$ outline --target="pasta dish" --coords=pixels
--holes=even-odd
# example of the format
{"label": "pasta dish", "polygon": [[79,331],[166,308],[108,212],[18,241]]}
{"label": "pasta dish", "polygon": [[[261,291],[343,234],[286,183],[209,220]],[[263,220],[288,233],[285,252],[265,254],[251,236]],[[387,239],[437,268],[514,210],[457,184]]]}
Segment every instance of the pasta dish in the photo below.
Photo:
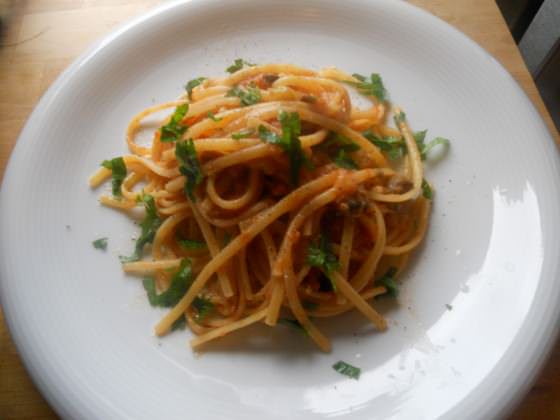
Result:
{"label": "pasta dish", "polygon": [[[360,311],[380,332],[388,327],[385,319],[375,308],[375,297],[398,295],[398,278],[414,249],[421,243],[427,231],[432,195],[430,184],[424,179],[423,161],[432,146],[448,143],[440,137],[426,143],[426,131],[412,132],[404,112],[390,104],[380,76],[349,75],[333,67],[317,71],[286,64],[254,65],[238,58],[228,69],[227,78],[199,78],[189,81],[181,98],[145,109],[132,119],[125,134],[130,154],[105,161],[89,182],[94,188],[111,179],[113,192],[100,197],[101,204],[127,212],[143,206],[141,230],[132,256],[122,257],[124,272],[141,276],[151,305],[170,308],[154,328],[158,336],[187,324],[195,335],[190,344],[194,348],[255,323],[292,325],[304,332],[324,351],[330,351],[330,341],[315,325],[314,319],[336,316],[352,310]],[[171,114],[162,120],[149,147],[138,144],[137,135],[147,117],[169,109]],[[367,107],[352,106],[353,96],[367,99]]]}

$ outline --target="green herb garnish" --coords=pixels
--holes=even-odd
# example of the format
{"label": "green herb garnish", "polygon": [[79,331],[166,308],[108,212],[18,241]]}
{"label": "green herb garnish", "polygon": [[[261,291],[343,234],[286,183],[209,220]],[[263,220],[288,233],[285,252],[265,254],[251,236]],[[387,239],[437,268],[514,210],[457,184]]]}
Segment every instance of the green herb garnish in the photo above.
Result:
{"label": "green herb garnish", "polygon": [[175,152],[176,158],[179,163],[179,169],[182,175],[186,176],[185,189],[186,195],[193,201],[195,200],[194,193],[193,194],[195,187],[201,183],[203,179],[201,168],[196,153],[193,140],[189,139],[181,142],[177,142]]}
{"label": "green herb garnish", "polygon": [[108,238],[106,237],[102,238],[100,238],[96,240],[93,241],[92,244],[95,249],[106,250],[108,242]]}
{"label": "green herb garnish", "polygon": [[[191,260],[187,258],[182,259],[179,267],[172,278],[169,288],[160,294],[156,292],[155,282],[153,278],[144,278],[143,283],[144,289],[146,290],[149,302],[152,306],[169,307],[175,306],[187,292],[193,281],[193,276],[191,264]],[[207,298],[197,296],[193,301],[192,305],[197,312],[196,320],[200,321],[209,313],[213,310],[214,306]],[[184,315],[174,322],[171,328],[172,330],[182,328],[185,320]]]}
{"label": "green herb garnish", "polygon": [[170,331],[173,331],[185,329],[186,325],[186,319],[184,315],[183,315],[173,322],[170,328]]}
{"label": "green herb garnish", "polygon": [[259,138],[267,143],[276,144],[288,155],[290,163],[290,180],[293,186],[298,185],[299,181],[299,175],[302,164],[312,168],[311,162],[305,156],[301,147],[301,142],[299,138],[301,131],[300,115],[296,112],[290,112],[280,111],[278,118],[281,124],[282,130],[281,136],[261,125],[258,129]]}
{"label": "green herb garnish", "polygon": [[100,164],[104,167],[112,171],[112,192],[113,196],[118,197],[122,197],[121,186],[127,174],[127,170],[123,157],[118,157],[110,160],[105,160]]}
{"label": "green herb garnish", "polygon": [[238,58],[239,59],[235,59],[233,64],[229,66],[226,70],[228,73],[232,74],[240,70],[245,66],[255,66],[256,64],[248,62],[246,60]]}
{"label": "green herb garnish", "polygon": [[422,193],[425,199],[431,200],[433,197],[433,192],[431,187],[429,183],[424,179],[423,179],[421,187],[422,189]]}
{"label": "green herb garnish", "polygon": [[246,91],[238,86],[235,86],[226,93],[226,97],[238,97],[242,106],[248,106],[253,105],[261,101],[261,97],[260,90],[255,86],[250,86],[246,88]]}
{"label": "green herb garnish", "polygon": [[232,139],[237,140],[239,140],[244,138],[248,138],[254,135],[255,134],[255,130],[250,128],[234,133],[231,134]]}
{"label": "green herb garnish", "polygon": [[353,366],[341,360],[334,364],[332,367],[334,370],[341,374],[357,380],[359,379],[361,373],[361,369]]}
{"label": "green herb garnish", "polygon": [[339,150],[339,151],[334,159],[334,163],[338,166],[342,168],[355,170],[359,169],[358,165],[355,162],[345,150]]}
{"label": "green herb garnish", "polygon": [[394,121],[397,126],[399,126],[399,124],[405,122],[406,120],[406,114],[402,111],[401,111],[394,115]]}
{"label": "green herb garnish", "polygon": [[191,250],[206,249],[207,245],[204,241],[188,239],[180,239],[179,238],[178,243],[180,247],[187,250]]}
{"label": "green herb garnish", "polygon": [[190,80],[185,86],[185,89],[188,95],[188,99],[192,99],[192,92],[194,88],[200,85],[203,81],[207,79],[206,77],[201,77]]}
{"label": "green herb garnish", "polygon": [[401,158],[406,150],[406,146],[404,141],[402,137],[388,136],[383,138],[379,137],[370,129],[363,132],[362,135],[382,151],[386,153],[391,160],[395,160]]}
{"label": "green herb garnish", "polygon": [[[390,136],[379,138],[370,128],[362,133],[363,136],[385,153],[393,160],[400,158],[407,152],[406,143],[402,137]],[[418,148],[422,160],[425,160],[430,150],[438,145],[448,147],[450,143],[449,140],[441,137],[437,137],[426,144],[425,141],[427,130],[423,130],[414,133],[413,136]]]}
{"label": "green herb garnish", "polygon": [[422,147],[420,148],[420,152],[422,160],[426,159],[428,154],[431,150],[432,149],[438,145],[440,145],[446,148],[450,147],[450,142],[448,139],[441,137],[437,137],[432,140],[429,143],[425,144],[422,143]]}
{"label": "green herb garnish", "polygon": [[122,262],[130,262],[140,260],[145,245],[152,242],[158,229],[162,222],[157,213],[154,197],[148,194],[143,194],[142,198],[145,208],[146,215],[140,224],[141,228],[141,236],[137,239],[134,253],[129,257],[125,257],[121,256],[120,258]]}
{"label": "green herb garnish", "polygon": [[218,122],[222,120],[222,118],[215,117],[215,116],[210,110],[207,114],[208,118],[210,118],[212,121],[217,122]]}
{"label": "green herb garnish", "polygon": [[333,252],[328,238],[325,234],[321,233],[318,241],[312,242],[309,246],[306,260],[307,264],[313,267],[317,267],[321,269],[330,281],[334,291],[336,291],[336,285],[331,275],[332,273],[340,268],[340,264],[336,256]]}
{"label": "green herb garnish", "polygon": [[397,284],[395,280],[395,276],[398,270],[394,267],[390,267],[384,275],[380,278],[376,280],[376,283],[381,285],[385,287],[387,291],[386,294],[394,298],[398,297],[399,289]]}
{"label": "green herb garnish", "polygon": [[360,82],[346,81],[344,82],[355,87],[362,94],[368,96],[373,96],[381,102],[386,101],[386,91],[381,78],[379,74],[375,73],[372,73],[369,78],[369,81],[366,77],[359,74],[355,74],[351,75],[355,78]]}
{"label": "green herb garnish", "polygon": [[187,126],[181,124],[181,122],[187,114],[190,105],[186,103],[181,105],[177,106],[169,122],[160,128],[160,142],[171,142],[179,140],[188,128]]}
{"label": "green herb garnish", "polygon": [[279,317],[278,322],[279,323],[306,335],[308,335],[308,334],[307,330],[303,327],[299,321],[295,319],[284,318],[280,318]]}
{"label": "green herb garnish", "polygon": [[152,306],[169,307],[175,306],[186,293],[193,281],[193,276],[190,259],[186,258],[181,260],[179,268],[172,277],[169,288],[158,295],[156,291],[155,282],[153,278],[144,278],[143,283],[144,289],[146,290],[149,302]]}
{"label": "green herb garnish", "polygon": [[349,139],[337,133],[331,133],[328,139],[321,146],[327,153],[337,166],[347,169],[360,169],[356,163],[352,158],[350,154],[359,150],[361,148]]}
{"label": "green herb garnish", "polygon": [[197,312],[195,320],[199,322],[203,320],[210,312],[214,310],[214,304],[208,299],[204,297],[197,297],[193,301],[192,306]]}

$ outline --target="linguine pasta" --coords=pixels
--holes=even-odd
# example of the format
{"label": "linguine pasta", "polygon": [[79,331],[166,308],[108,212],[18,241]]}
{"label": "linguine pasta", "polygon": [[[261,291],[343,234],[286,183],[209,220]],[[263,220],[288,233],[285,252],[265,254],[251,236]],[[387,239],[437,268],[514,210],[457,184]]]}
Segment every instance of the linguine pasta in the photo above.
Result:
{"label": "linguine pasta", "polygon": [[[410,130],[404,113],[398,108],[393,109],[395,125],[387,123],[388,104],[380,77],[349,75],[333,68],[316,71],[285,64],[252,65],[237,59],[228,77],[212,79],[199,78],[188,83],[187,92],[177,100],[145,109],[133,118],[127,130],[127,143],[131,154],[105,163],[89,180],[92,188],[113,177],[113,195],[101,196],[101,204],[125,211],[144,205],[147,211],[134,255],[123,260],[124,272],[149,277],[143,281],[152,304],[171,308],[154,329],[161,336],[185,321],[196,336],[190,343],[194,348],[255,323],[274,326],[287,316],[324,351],[330,350],[329,340],[315,325],[313,318],[332,317],[356,309],[380,331],[387,329],[387,321],[374,307],[374,297],[397,292],[395,280],[426,233],[430,211],[431,191],[423,175],[423,138]],[[150,148],[136,144],[136,136],[145,118],[166,109],[174,111],[154,134]],[[372,102],[366,108],[353,107],[349,90],[355,89]]]}

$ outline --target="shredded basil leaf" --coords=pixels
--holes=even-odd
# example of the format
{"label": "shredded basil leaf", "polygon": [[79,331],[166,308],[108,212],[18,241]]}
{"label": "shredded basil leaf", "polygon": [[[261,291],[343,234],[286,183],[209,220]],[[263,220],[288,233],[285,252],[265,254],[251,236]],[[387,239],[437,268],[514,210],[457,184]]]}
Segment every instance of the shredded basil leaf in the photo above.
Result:
{"label": "shredded basil leaf", "polygon": [[236,133],[232,133],[231,135],[232,139],[237,140],[243,139],[244,138],[248,138],[254,135],[256,130],[249,128],[240,131]]}
{"label": "shredded basil leaf", "polygon": [[175,152],[176,158],[179,163],[179,169],[182,175],[186,176],[185,189],[186,195],[193,201],[195,201],[194,191],[195,187],[201,183],[203,179],[200,163],[197,157],[193,139],[189,139],[181,142],[177,142]]}
{"label": "shredded basil leaf", "polygon": [[103,237],[105,238],[100,238],[96,240],[93,241],[92,244],[95,249],[105,250],[107,249],[108,239],[107,237]]}
{"label": "shredded basil leaf", "polygon": [[404,141],[402,137],[388,136],[381,138],[376,135],[372,130],[365,130],[362,134],[365,138],[375,145],[382,151],[386,153],[391,160],[395,160],[401,158],[406,151],[406,146]]}
{"label": "shredded basil leaf", "polygon": [[286,112],[282,110],[279,114],[278,118],[281,124],[282,130],[281,136],[275,133],[263,126],[259,126],[258,131],[260,139],[268,143],[279,145],[288,156],[290,163],[290,183],[295,186],[299,184],[299,175],[302,164],[309,168],[313,166],[303,152],[299,137],[301,133],[301,126],[299,114],[296,112]]}
{"label": "shredded basil leaf", "polygon": [[[362,135],[381,150],[386,153],[390,159],[394,160],[402,157],[407,151],[406,143],[402,137],[389,136],[381,138],[376,135],[371,129],[362,132]],[[426,144],[425,139],[427,134],[427,130],[423,130],[414,133],[413,136],[415,140],[422,160],[425,160],[430,150],[439,145],[449,148],[450,140],[440,137],[435,138]]]}
{"label": "shredded basil leaf", "polygon": [[170,328],[170,332],[171,331],[181,330],[186,328],[186,319],[184,315],[183,315],[173,322]]}
{"label": "shredded basil leaf", "polygon": [[341,360],[340,360],[331,367],[336,371],[341,374],[349,377],[350,378],[358,380],[360,376],[361,372],[361,369],[351,365]]}
{"label": "shredded basil leaf", "polygon": [[239,59],[235,59],[233,64],[229,66],[226,70],[228,73],[232,74],[240,70],[245,66],[254,66],[257,64],[251,63],[243,59],[237,58]]}
{"label": "shredded basil leaf", "polygon": [[205,77],[199,77],[189,81],[185,86],[185,89],[188,95],[188,99],[192,99],[192,92],[194,88],[200,85],[204,81],[208,78]]}
{"label": "shredded basil leaf", "polygon": [[283,318],[279,318],[277,322],[306,335],[308,335],[308,334],[307,330],[303,327],[299,321],[295,319]]}
{"label": "shredded basil leaf", "polygon": [[436,137],[428,143],[427,144],[423,144],[421,149],[420,150],[422,160],[426,159],[429,152],[435,147],[439,145],[443,146],[443,147],[447,148],[450,146],[450,142],[448,139],[441,137]]}
{"label": "shredded basil leaf", "polygon": [[172,307],[176,305],[186,293],[191,285],[193,280],[193,276],[190,259],[186,258],[182,259],[179,267],[173,276],[171,280],[169,288],[161,293],[157,295],[154,278],[147,278],[143,279],[143,286],[147,293],[148,299],[152,306],[168,307]]}
{"label": "shredded basil leaf", "polygon": [[428,130],[421,130],[423,131],[418,131],[413,134],[414,139],[420,151],[424,147],[424,143],[426,135]]}
{"label": "shredded basil leaf", "polygon": [[210,118],[212,121],[217,122],[218,122],[222,120],[222,118],[215,117],[215,116],[210,110],[207,114],[208,118]]}
{"label": "shredded basil leaf", "polygon": [[325,274],[331,283],[332,288],[335,292],[337,290],[335,282],[332,278],[331,273],[339,269],[340,268],[340,264],[336,256],[332,250],[328,237],[323,233],[321,233],[318,240],[311,243],[308,248],[306,261],[309,266],[320,268]]}
{"label": "shredded basil leaf", "polygon": [[429,152],[436,146],[440,145],[446,148],[450,147],[450,142],[448,139],[441,137],[436,137],[426,144],[425,141],[427,130],[416,132],[414,134],[414,138],[421,156],[421,159],[424,160],[427,158]]}
{"label": "shredded basil leaf", "polygon": [[427,200],[432,200],[433,196],[433,192],[431,187],[429,183],[424,179],[423,179],[421,187],[424,198],[429,199]]}
{"label": "shredded basil leaf", "polygon": [[129,257],[120,256],[121,262],[130,262],[140,260],[145,245],[152,242],[158,229],[162,222],[157,213],[155,202],[153,196],[145,193],[142,197],[146,213],[144,219],[140,224],[141,228],[141,232],[140,236],[137,240],[134,253]]}
{"label": "shredded basil leaf", "polygon": [[385,101],[387,93],[382,81],[382,79],[378,73],[372,73],[369,78],[369,81],[365,76],[358,74],[352,74],[353,77],[359,80],[359,82],[345,81],[345,83],[355,86],[359,93],[368,96],[373,96],[381,102]]}
{"label": "shredded basil leaf", "polygon": [[384,286],[387,290],[386,294],[394,298],[398,297],[399,289],[398,285],[395,280],[395,275],[398,270],[394,267],[390,267],[387,271],[381,278],[377,279],[375,283]]}
{"label": "shredded basil leaf", "polygon": [[350,154],[359,150],[361,148],[349,139],[337,133],[332,132],[327,140],[321,144],[321,148],[324,149],[337,166],[347,169],[355,170],[360,168],[352,158]]}
{"label": "shredded basil leaf", "polygon": [[345,150],[342,149],[338,151],[338,152],[334,159],[334,163],[338,166],[342,168],[355,170],[359,169],[358,165],[356,163],[349,155]]}
{"label": "shredded basil leaf", "polygon": [[207,244],[203,241],[188,239],[179,239],[178,242],[179,246],[184,249],[191,250],[201,249],[205,249],[207,248]]}
{"label": "shredded basil leaf", "polygon": [[112,171],[112,192],[113,196],[118,197],[122,197],[121,186],[127,174],[127,169],[123,157],[118,157],[110,160],[104,160],[101,165],[106,168]]}
{"label": "shredded basil leaf", "polygon": [[398,112],[400,113],[395,114],[393,118],[394,118],[395,123],[397,126],[401,123],[405,122],[406,120],[406,114],[402,111]]}
{"label": "shredded basil leaf", "polygon": [[245,90],[237,86],[235,86],[226,93],[226,97],[232,97],[237,96],[240,100],[240,104],[243,106],[248,106],[253,105],[261,101],[261,97],[260,90],[255,86],[248,86]]}
{"label": "shredded basil leaf", "polygon": [[211,301],[204,297],[197,297],[193,300],[192,307],[197,311],[196,318],[197,323],[201,321],[210,313],[214,310],[214,305]]}
{"label": "shredded basil leaf", "polygon": [[177,106],[169,122],[160,128],[160,142],[171,142],[179,140],[188,128],[186,125],[182,125],[181,122],[186,115],[190,105],[186,103],[181,105]]}

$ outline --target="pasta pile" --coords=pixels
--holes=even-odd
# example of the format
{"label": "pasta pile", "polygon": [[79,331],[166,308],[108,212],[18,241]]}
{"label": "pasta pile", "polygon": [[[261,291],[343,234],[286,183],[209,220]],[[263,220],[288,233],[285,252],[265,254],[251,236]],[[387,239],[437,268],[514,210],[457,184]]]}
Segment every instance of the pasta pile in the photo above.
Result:
{"label": "pasta pile", "polygon": [[[171,308],[154,329],[161,336],[186,322],[194,333],[193,348],[260,321],[273,327],[281,320],[304,330],[323,351],[330,351],[330,341],[315,325],[312,319],[336,316],[351,310],[359,311],[380,331],[387,329],[387,321],[373,307],[373,298],[386,294],[397,296],[396,278],[427,232],[432,190],[424,179],[422,162],[429,145],[424,144],[425,132],[412,133],[403,111],[393,108],[395,127],[387,124],[389,108],[381,78],[375,73],[368,78],[331,68],[316,71],[285,64],[254,65],[237,59],[224,78],[199,78],[188,82],[185,94],[177,100],[145,109],[131,120],[127,133],[127,141],[131,154],[104,162],[90,180],[92,188],[112,178],[113,194],[100,197],[101,204],[125,211],[144,205],[146,212],[133,256],[122,259],[124,272],[143,276],[150,304]],[[166,109],[174,109],[154,134],[150,148],[134,142],[145,118]],[[349,89],[370,99],[371,105],[363,109],[352,106]]]}

